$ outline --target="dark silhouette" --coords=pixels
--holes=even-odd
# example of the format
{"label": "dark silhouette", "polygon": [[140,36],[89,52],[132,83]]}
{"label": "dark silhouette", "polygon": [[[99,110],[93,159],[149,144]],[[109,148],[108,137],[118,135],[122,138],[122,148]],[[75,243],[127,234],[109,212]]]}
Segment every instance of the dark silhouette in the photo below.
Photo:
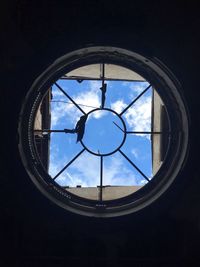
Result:
{"label": "dark silhouette", "polygon": [[64,132],[67,133],[76,133],[75,129],[64,129]]}
{"label": "dark silhouette", "polygon": [[[87,114],[82,116],[81,116],[76,125],[74,129],[65,129],[61,131],[65,131],[63,132],[68,133],[74,134],[72,133],[77,133],[77,142],[81,141],[83,137],[85,129],[85,123],[87,119]],[[56,132],[58,130],[52,130]],[[60,131],[59,129],[58,131]]]}
{"label": "dark silhouette", "polygon": [[77,142],[81,141],[83,137],[85,129],[85,125],[87,118],[87,114],[82,116],[81,116],[78,122],[77,123],[75,129],[76,134],[77,132]]}
{"label": "dark silhouette", "polygon": [[101,107],[103,110],[105,103],[105,97],[107,86],[107,84],[105,84],[99,89],[102,91],[102,96]]}

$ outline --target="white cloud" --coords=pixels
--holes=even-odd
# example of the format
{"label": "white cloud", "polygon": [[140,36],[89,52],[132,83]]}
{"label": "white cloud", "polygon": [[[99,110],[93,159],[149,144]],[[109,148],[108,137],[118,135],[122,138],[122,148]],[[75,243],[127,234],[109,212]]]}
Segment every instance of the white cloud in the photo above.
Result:
{"label": "white cloud", "polygon": [[[89,84],[89,89],[86,91],[82,91],[76,95],[72,97],[74,101],[78,104],[80,104],[81,109],[86,113],[87,113],[95,108],[99,108],[101,104],[100,99],[100,92],[99,88],[101,87],[101,83],[97,81],[90,81]],[[69,103],[57,102],[52,104],[51,113],[51,127],[54,128],[63,118],[67,118],[67,120],[71,123],[75,125],[76,123],[79,119],[82,114],[80,110],[73,104]],[[54,90],[53,93],[53,97],[58,96],[62,97],[63,93],[58,91],[59,90]],[[96,112],[92,115],[96,118],[99,118],[103,116],[103,112]],[[66,99],[67,102],[70,102],[67,98]],[[84,105],[86,106],[81,106]]]}
{"label": "white cloud", "polygon": [[[64,186],[69,186],[74,187],[77,185],[87,186],[87,184],[83,181],[85,180],[80,178],[82,177],[76,173],[70,173],[69,169],[68,168],[60,174],[55,180],[59,185]],[[56,176],[65,166],[71,159],[68,159],[66,156],[61,158],[55,149],[55,146],[53,151],[52,149],[49,168],[49,173],[52,178]]]}
{"label": "white cloud", "polygon": [[131,152],[134,156],[136,158],[140,157],[139,156],[139,153],[137,149],[132,149]]}
{"label": "white cloud", "polygon": [[123,100],[117,100],[116,102],[112,103],[111,104],[111,109],[112,109],[118,113],[121,113],[122,111],[127,105]]}
{"label": "white cloud", "polygon": [[144,185],[148,183],[149,182],[145,179],[144,179],[140,181],[140,185],[144,186]]}
{"label": "white cloud", "polygon": [[[58,176],[55,181],[59,184],[63,186],[77,187],[75,186],[80,185],[83,187],[87,187],[100,185],[99,184],[99,162],[99,158],[95,157],[87,152],[83,152],[83,154],[78,157],[65,171]],[[62,170],[62,168],[72,159],[67,159],[67,157],[60,158],[54,154],[54,156],[52,152],[51,157],[50,166],[49,170],[49,174],[53,177]]]}
{"label": "white cloud", "polygon": [[[80,184],[83,187],[95,187],[100,184],[100,158],[92,155],[87,152],[83,152],[83,154],[77,159],[61,174],[58,177],[55,181],[60,185],[65,186],[75,187]],[[125,163],[123,158],[119,157],[118,155],[114,155],[112,158],[104,163],[103,174],[103,185],[136,185],[137,181],[132,169],[127,167]],[[65,165],[71,159],[64,158],[60,159],[53,156],[51,159],[49,173],[53,178]]]}
{"label": "white cloud", "polygon": [[104,184],[107,185],[135,185],[137,184],[136,177],[131,169],[126,166],[126,164],[124,164],[124,159],[123,159],[117,155],[114,155],[110,161],[109,160],[109,164],[105,164],[104,171]]}
{"label": "white cloud", "polygon": [[[54,128],[61,120],[65,118],[65,121],[67,121],[74,124],[76,123],[82,114],[74,105],[70,105],[65,103],[56,103],[52,105],[51,110],[51,127]],[[67,129],[67,124],[66,127]]]}
{"label": "white cloud", "polygon": [[74,180],[80,180],[80,184],[83,186],[90,187],[99,185],[100,180],[99,171],[100,164],[99,163],[99,157],[96,157],[91,154],[87,153],[89,152],[84,152],[76,161],[72,166],[69,171]]}
{"label": "white cloud", "polygon": [[136,83],[131,83],[130,88],[132,91],[132,92],[137,94],[138,95],[148,87],[149,83],[145,82],[140,82]]}
{"label": "white cloud", "polygon": [[135,103],[126,111],[124,115],[128,124],[132,131],[150,131],[151,129],[151,96],[145,97],[144,96]]}
{"label": "white cloud", "polygon": [[[75,96],[74,100],[76,103],[80,103],[80,104],[88,106],[88,107],[80,107],[87,113],[92,110],[95,108],[93,107],[99,108],[101,104],[100,99],[100,94],[98,94],[98,92],[100,93],[99,87],[100,89],[101,85],[98,81],[90,81],[89,84],[90,88],[86,91],[84,91],[80,92],[77,96]],[[89,107],[90,105],[92,107]]]}
{"label": "white cloud", "polygon": [[125,81],[123,81],[122,84],[122,86],[126,86],[125,87],[129,86],[131,82]]}
{"label": "white cloud", "polygon": [[147,82],[130,82],[124,81],[126,82],[122,82],[122,86],[127,87],[129,87],[133,93],[138,95],[149,86],[149,83]]}
{"label": "white cloud", "polygon": [[[151,96],[147,97],[143,96],[135,102],[123,115],[128,125],[127,124],[128,131],[151,131],[151,101],[152,103]],[[116,112],[121,113],[128,105],[128,103],[126,103],[122,100],[119,100],[111,104],[111,108],[115,110]],[[143,136],[149,139],[149,135],[146,135],[142,134],[139,136]]]}
{"label": "white cloud", "polygon": [[64,94],[62,92],[55,89],[53,89],[53,98],[58,97],[64,97]]}
{"label": "white cloud", "polygon": [[93,80],[95,81],[89,81],[89,86],[91,90],[96,92],[99,91],[100,93],[100,87],[102,86],[102,82],[101,81],[97,81]]}

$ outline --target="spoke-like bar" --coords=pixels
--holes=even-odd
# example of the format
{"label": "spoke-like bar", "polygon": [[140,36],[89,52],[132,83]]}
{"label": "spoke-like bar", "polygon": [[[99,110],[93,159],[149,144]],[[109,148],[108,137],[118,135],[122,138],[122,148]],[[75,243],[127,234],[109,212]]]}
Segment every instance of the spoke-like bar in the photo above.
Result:
{"label": "spoke-like bar", "polygon": [[171,134],[171,132],[167,132],[157,131],[126,131],[127,134]]}
{"label": "spoke-like bar", "polygon": [[65,130],[55,130],[45,129],[41,130],[35,129],[34,132],[38,132],[42,133],[45,132],[49,133],[54,132],[65,132]]}
{"label": "spoke-like bar", "polygon": [[[90,80],[101,81],[101,78],[97,77],[93,78],[95,77],[77,76],[63,76],[59,78],[62,80],[75,80],[75,81],[79,80],[83,81],[87,80],[85,81]],[[112,78],[108,78],[107,76],[106,80],[111,81],[129,82],[137,82],[141,83],[145,82],[142,80],[128,79]]]}
{"label": "spoke-like bar", "polygon": [[123,132],[125,132],[118,124],[113,121],[114,124]]}
{"label": "spoke-like bar", "polygon": [[86,114],[82,109],[69,95],[56,83],[55,84],[60,91],[69,99],[70,99],[70,100],[82,113],[86,115]]}
{"label": "spoke-like bar", "polygon": [[150,85],[140,94],[126,107],[119,115],[122,116],[122,114],[123,114],[137,101],[143,94],[147,92],[147,90],[152,86]]}
{"label": "spoke-like bar", "polygon": [[57,130],[43,129],[44,130],[38,129],[40,130],[36,129],[35,128],[34,132],[45,133],[63,133],[61,132],[66,133],[73,133],[77,132],[73,129],[69,129]]}
{"label": "spoke-like bar", "polygon": [[[51,102],[59,103],[63,103],[72,104],[73,106],[73,103],[65,101],[59,100],[51,100]],[[77,105],[85,107],[89,107],[92,108],[97,109],[98,107],[87,105],[82,104],[78,103],[77,104]]]}
{"label": "spoke-like bar", "polygon": [[148,177],[133,163],[120,149],[119,151],[126,159],[141,175],[149,182],[150,181]]}
{"label": "spoke-like bar", "polygon": [[156,131],[124,131],[118,124],[113,121],[114,124],[123,132],[127,134],[171,134],[171,132]]}
{"label": "spoke-like bar", "polygon": [[103,191],[102,193],[103,185],[103,156],[101,156],[100,159],[100,201],[102,201],[103,197]]}
{"label": "spoke-like bar", "polygon": [[82,154],[85,150],[85,148],[82,150],[69,162],[67,164],[53,179],[54,180],[67,168]]}

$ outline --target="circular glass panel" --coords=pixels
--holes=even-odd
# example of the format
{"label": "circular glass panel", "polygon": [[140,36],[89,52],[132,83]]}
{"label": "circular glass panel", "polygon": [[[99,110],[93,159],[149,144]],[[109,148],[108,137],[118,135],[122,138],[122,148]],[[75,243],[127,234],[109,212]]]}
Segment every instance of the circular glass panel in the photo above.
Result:
{"label": "circular glass panel", "polygon": [[87,117],[87,122],[86,120],[84,135],[81,143],[91,154],[102,156],[106,156],[110,155],[114,153],[122,146],[125,141],[126,131],[125,124],[122,119],[117,113],[111,110],[103,108],[105,109],[98,109],[91,112]]}

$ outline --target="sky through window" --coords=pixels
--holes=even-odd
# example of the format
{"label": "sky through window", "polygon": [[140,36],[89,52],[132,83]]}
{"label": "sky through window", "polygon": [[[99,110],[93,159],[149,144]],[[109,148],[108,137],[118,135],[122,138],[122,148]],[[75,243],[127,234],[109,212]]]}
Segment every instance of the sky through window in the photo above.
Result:
{"label": "sky through window", "polygon": [[[96,111],[91,113],[87,120],[83,141],[93,150],[103,149],[108,151],[120,140],[122,133],[120,129],[113,122],[122,127],[115,116],[105,112]],[[100,170],[100,157],[94,155],[85,150],[70,166],[57,177],[56,181],[59,185],[64,186],[76,187],[78,185],[85,187],[94,187],[99,186],[100,182],[99,174]],[[131,186],[129,185],[142,186],[147,182],[141,174],[125,159],[121,153],[117,152],[109,156],[104,157],[103,167],[103,185]],[[95,80],[84,80],[80,83],[75,80],[66,80],[60,79],[57,82],[62,88],[81,108],[86,114],[101,106],[101,92],[100,88],[102,85],[101,81]],[[76,143],[77,135],[68,133],[51,133],[50,146],[50,155],[49,174],[53,177],[78,153],[83,149],[81,142]],[[105,81],[107,87],[105,108],[111,109],[119,114],[142,92],[149,86],[148,82]],[[52,88],[51,113],[51,130],[69,129],[73,129],[80,118],[83,114],[54,84]],[[152,178],[152,163],[151,140],[151,135],[147,134],[128,134],[125,142],[121,149],[138,167],[148,178]],[[121,116],[126,124],[127,131],[151,131],[152,88],[150,88]],[[91,134],[95,129],[97,134]]]}

